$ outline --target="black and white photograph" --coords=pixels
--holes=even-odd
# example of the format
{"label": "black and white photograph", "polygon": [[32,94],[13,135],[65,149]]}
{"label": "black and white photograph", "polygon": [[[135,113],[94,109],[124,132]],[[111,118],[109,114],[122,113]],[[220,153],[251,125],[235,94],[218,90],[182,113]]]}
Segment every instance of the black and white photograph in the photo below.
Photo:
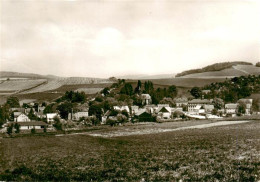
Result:
{"label": "black and white photograph", "polygon": [[195,181],[218,182],[260,182],[260,0],[0,0],[0,181],[50,181],[123,182],[127,181],[140,182],[160,181],[165,182],[191,182]]}

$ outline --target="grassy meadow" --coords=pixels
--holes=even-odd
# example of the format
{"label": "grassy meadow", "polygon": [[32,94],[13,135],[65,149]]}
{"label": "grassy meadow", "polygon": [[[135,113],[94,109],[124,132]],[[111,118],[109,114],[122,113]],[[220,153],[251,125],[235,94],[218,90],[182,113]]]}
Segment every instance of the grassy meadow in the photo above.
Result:
{"label": "grassy meadow", "polygon": [[200,129],[191,129],[180,131],[153,134],[107,138],[93,137],[86,135],[76,135],[59,137],[55,136],[31,136],[12,138],[0,138],[0,180],[17,181],[109,181],[176,181],[180,180],[187,181],[260,181],[260,121],[256,120],[248,123],[241,124]]}

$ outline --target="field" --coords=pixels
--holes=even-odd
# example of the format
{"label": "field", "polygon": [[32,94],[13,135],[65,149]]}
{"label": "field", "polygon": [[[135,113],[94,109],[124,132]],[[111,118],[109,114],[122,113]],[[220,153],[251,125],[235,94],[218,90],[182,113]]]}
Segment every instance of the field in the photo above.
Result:
{"label": "field", "polygon": [[254,74],[259,75],[260,73],[260,67],[258,67],[251,65],[238,65],[233,67],[240,70],[244,70],[243,71],[248,73],[249,74]]}
{"label": "field", "polygon": [[[260,180],[260,135],[259,131],[260,127],[260,121],[249,121],[251,122],[241,124],[215,127],[200,129],[191,129],[153,134],[116,137],[109,138],[93,137],[86,135],[75,135],[58,137],[56,136],[28,136],[16,138],[4,138],[0,139],[0,180],[15,181],[76,181],[180,181],[256,181]],[[165,124],[151,124],[147,127],[169,127],[170,123]],[[182,125],[190,125],[190,123],[172,123],[172,128]],[[145,127],[145,125],[139,126],[133,125],[128,128],[138,127]],[[208,121],[193,121],[197,123]],[[111,132],[118,129],[111,128]]]}
{"label": "field", "polygon": [[157,79],[151,80],[154,84],[163,85],[175,85],[179,87],[193,87],[198,86],[196,87],[201,87],[214,82],[220,82],[225,80],[225,78],[192,78],[175,78],[171,79]]}
{"label": "field", "polygon": [[191,74],[183,76],[182,78],[219,78],[223,77],[221,78],[227,78],[225,77],[230,78],[231,76],[231,78],[235,76],[243,76],[248,75],[244,72],[233,68],[229,68],[227,69],[226,69],[219,71],[206,72],[200,73]]}
{"label": "field", "polygon": [[8,91],[6,92],[14,91],[12,92],[19,91],[25,90],[30,88],[35,87],[47,81],[44,79],[32,79],[30,80],[26,79],[22,79],[20,80],[15,80],[5,81],[0,84],[0,90],[1,92]]}

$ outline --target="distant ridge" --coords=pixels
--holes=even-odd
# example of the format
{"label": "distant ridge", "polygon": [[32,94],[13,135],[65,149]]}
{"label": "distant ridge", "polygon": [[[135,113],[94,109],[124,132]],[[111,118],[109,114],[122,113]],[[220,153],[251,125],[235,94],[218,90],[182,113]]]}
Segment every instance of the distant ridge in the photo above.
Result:
{"label": "distant ridge", "polygon": [[135,75],[129,75],[119,76],[116,78],[125,79],[141,80],[146,79],[165,79],[174,78],[175,74],[165,74],[151,75],[141,74],[137,74]]}
{"label": "distant ridge", "polygon": [[252,63],[248,62],[236,61],[238,62],[227,62],[217,63],[210,65],[207,66],[200,69],[195,69],[184,71],[180,73],[179,73],[174,77],[182,77],[188,75],[200,73],[209,72],[221,71],[226,69],[231,68],[234,66],[239,65],[253,65]]}

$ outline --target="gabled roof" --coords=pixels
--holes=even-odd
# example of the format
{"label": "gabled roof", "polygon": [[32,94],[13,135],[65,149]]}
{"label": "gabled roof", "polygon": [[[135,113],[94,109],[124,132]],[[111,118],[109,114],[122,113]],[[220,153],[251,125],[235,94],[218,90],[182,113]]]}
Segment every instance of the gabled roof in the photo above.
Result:
{"label": "gabled roof", "polygon": [[151,99],[151,96],[148,94],[141,94],[141,98],[144,99]]}
{"label": "gabled roof", "polygon": [[47,113],[47,118],[52,118],[52,120],[55,116],[59,116],[58,115],[57,113]]}
{"label": "gabled roof", "polygon": [[14,117],[17,117],[23,113],[20,112],[14,112]]}
{"label": "gabled roof", "polygon": [[166,113],[167,112],[171,112],[171,108],[169,107],[163,107],[158,111],[161,112]]}
{"label": "gabled roof", "polygon": [[204,105],[204,108],[207,109],[214,109],[214,105]]}

